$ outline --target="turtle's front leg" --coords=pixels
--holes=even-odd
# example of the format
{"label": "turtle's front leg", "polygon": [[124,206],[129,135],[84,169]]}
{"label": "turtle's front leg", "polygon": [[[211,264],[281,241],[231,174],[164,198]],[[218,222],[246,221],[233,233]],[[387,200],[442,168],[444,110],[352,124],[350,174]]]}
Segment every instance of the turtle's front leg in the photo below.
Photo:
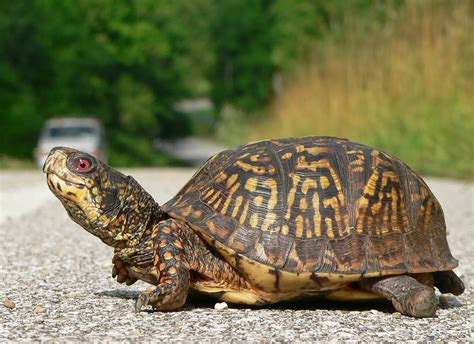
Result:
{"label": "turtle's front leg", "polygon": [[135,277],[130,274],[123,260],[117,255],[115,255],[112,261],[113,265],[112,272],[112,277],[114,278],[116,277],[118,282],[120,283],[124,283],[124,281],[127,285],[131,285],[137,281]]}
{"label": "turtle's front leg", "polygon": [[153,245],[153,256],[154,254],[152,273],[157,276],[158,284],[154,290],[142,293],[138,298],[135,305],[135,311],[139,313],[143,306],[150,305],[154,308],[161,310],[174,310],[179,308],[185,303],[187,296],[190,282],[189,279],[189,272],[184,255],[184,247],[179,234],[180,223],[173,219],[169,219],[159,223],[154,226],[152,235]]}

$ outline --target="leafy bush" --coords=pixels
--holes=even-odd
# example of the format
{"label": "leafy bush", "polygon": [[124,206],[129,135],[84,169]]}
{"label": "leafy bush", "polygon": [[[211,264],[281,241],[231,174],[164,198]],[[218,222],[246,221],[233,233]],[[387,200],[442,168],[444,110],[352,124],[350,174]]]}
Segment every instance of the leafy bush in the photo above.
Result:
{"label": "leafy bush", "polygon": [[173,157],[168,154],[156,150],[153,147],[150,140],[142,136],[135,136],[116,131],[118,132],[109,132],[108,136],[109,136],[110,147],[109,154],[109,165],[117,167],[132,166],[189,166],[189,164]]}

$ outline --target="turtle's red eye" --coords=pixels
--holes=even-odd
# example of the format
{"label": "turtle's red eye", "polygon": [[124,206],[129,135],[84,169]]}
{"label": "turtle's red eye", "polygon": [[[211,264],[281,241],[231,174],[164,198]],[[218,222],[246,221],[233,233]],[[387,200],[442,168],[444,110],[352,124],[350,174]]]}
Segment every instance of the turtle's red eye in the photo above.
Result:
{"label": "turtle's red eye", "polygon": [[82,157],[78,158],[77,158],[74,163],[74,166],[77,172],[87,172],[91,169],[92,163],[90,159]]}

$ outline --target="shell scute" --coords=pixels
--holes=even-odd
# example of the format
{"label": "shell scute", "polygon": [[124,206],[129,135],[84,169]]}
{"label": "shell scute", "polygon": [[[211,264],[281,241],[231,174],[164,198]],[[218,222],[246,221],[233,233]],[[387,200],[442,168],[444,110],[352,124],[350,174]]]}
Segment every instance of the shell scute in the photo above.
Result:
{"label": "shell scute", "polygon": [[215,245],[236,268],[243,270],[255,281],[268,281],[259,277],[254,262],[279,271],[275,276],[288,276],[286,273],[334,276],[341,275],[353,277],[444,270],[453,269],[458,263],[451,255],[447,244],[444,218],[440,205],[421,178],[397,158],[368,146],[337,138],[306,137],[298,139],[287,139],[256,142],[220,153],[210,159],[175,197],[163,206],[163,210],[173,217],[186,222],[211,245]]}

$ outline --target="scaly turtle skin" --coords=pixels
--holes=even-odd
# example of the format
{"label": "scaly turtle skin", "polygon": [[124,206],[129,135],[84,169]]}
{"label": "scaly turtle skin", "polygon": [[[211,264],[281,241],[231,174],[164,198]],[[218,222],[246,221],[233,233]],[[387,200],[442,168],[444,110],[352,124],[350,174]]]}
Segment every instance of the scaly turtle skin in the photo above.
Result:
{"label": "scaly turtle skin", "polygon": [[115,248],[113,276],[129,285],[140,279],[157,286],[150,292],[144,292],[135,303],[137,312],[146,304],[161,310],[175,310],[183,305],[190,290],[211,295],[220,300],[235,303],[261,305],[313,295],[336,300],[352,300],[388,298],[399,312],[416,317],[433,317],[436,311],[435,286],[443,293],[461,294],[464,289],[463,283],[451,270],[458,265],[447,245],[445,223],[441,206],[422,179],[397,158],[373,148],[342,139],[323,137],[307,137],[256,142],[220,153],[210,158],[175,197],[160,207],[131,176],[126,176],[88,155],[69,148],[59,147],[52,150],[44,166],[49,187],[62,203],[73,220],[107,244]]}

